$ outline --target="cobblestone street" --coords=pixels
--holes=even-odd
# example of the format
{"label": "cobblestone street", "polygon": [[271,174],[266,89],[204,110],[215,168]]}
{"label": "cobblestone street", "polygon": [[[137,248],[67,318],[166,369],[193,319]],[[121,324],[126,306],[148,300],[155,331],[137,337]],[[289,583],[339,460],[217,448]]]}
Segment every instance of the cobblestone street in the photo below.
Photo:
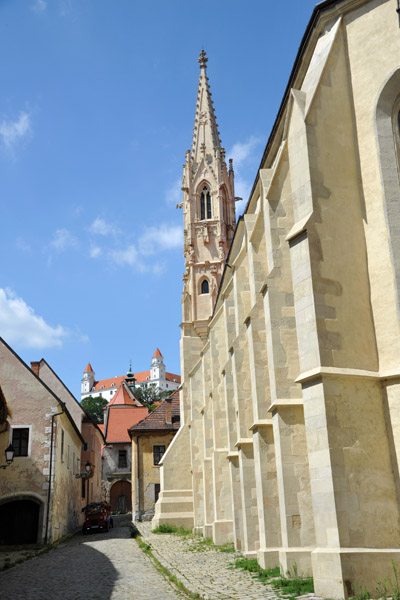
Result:
{"label": "cobblestone street", "polygon": [[[149,557],[139,548],[138,544],[129,534],[130,515],[115,517],[115,527],[108,533],[93,534],[86,536],[78,534],[55,549],[0,573],[0,600],[174,600],[185,598],[182,593],[175,590],[164,576],[159,573]],[[230,568],[235,555],[229,553],[221,553],[195,539],[171,535],[157,535],[152,533],[150,523],[140,523],[139,528],[143,541],[150,544],[155,557],[193,593],[209,600],[275,600],[277,596],[272,589],[253,579],[249,573]]]}
{"label": "cobblestone street", "polygon": [[142,551],[135,540],[130,537],[130,517],[115,519],[115,527],[108,533],[91,534],[87,536],[77,535],[50,552],[27,561],[9,570],[0,573],[0,600],[151,600],[157,599],[176,600],[183,597],[174,591],[164,577],[159,574],[149,559]]}

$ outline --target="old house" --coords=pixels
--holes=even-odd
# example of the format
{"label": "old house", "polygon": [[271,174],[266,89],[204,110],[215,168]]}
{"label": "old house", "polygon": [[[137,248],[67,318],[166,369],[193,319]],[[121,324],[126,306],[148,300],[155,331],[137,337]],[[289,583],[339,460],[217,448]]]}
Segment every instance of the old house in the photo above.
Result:
{"label": "old house", "polygon": [[199,88],[192,148],[186,154],[183,178],[184,251],[186,262],[182,300],[182,425],[163,460],[160,495],[153,524],[168,522],[170,516],[219,543],[232,540],[247,557],[255,557],[263,567],[280,565],[282,573],[296,564],[301,572],[313,574],[317,595],[340,599],[350,596],[363,585],[373,594],[378,580],[392,576],[391,559],[400,564],[400,414],[400,372],[397,358],[400,350],[400,49],[399,6],[397,0],[326,0],[315,7],[303,39],[246,208],[234,228],[234,180],[232,164],[228,169],[218,132],[206,74],[206,55],[201,53]]}
{"label": "old house", "polygon": [[84,439],[66,403],[0,338],[0,376],[1,402],[6,409],[6,418],[0,427],[0,457],[4,457],[5,449],[11,444],[14,450],[14,458],[11,464],[0,472],[0,544],[18,544],[54,541],[78,528],[82,521],[80,483],[76,477],[80,468],[79,463]]}
{"label": "old house", "polygon": [[130,428],[129,432],[132,442],[132,502],[133,520],[150,520],[154,515],[154,508],[160,492],[160,469],[163,457],[180,425],[180,410],[179,391],[176,391],[158,406],[142,420]]}
{"label": "old house", "polygon": [[[41,361],[31,362],[31,368],[41,380],[49,386],[65,404],[84,440],[80,455],[76,457],[76,475],[80,475],[79,479],[81,479],[80,488],[81,499],[83,504],[91,502],[100,502],[102,499],[102,446],[104,442],[103,434],[99,426],[88,417],[80,404],[58,376],[43,358]],[[90,469],[86,466],[90,463]]]}
{"label": "old house", "polygon": [[112,510],[123,513],[130,512],[132,508],[131,500],[132,494],[131,487],[131,445],[128,431],[130,427],[146,417],[149,410],[141,404],[134,395],[134,389],[124,379],[113,399],[105,406],[104,433],[105,443],[103,449],[102,483],[103,487],[103,498],[111,503]]}

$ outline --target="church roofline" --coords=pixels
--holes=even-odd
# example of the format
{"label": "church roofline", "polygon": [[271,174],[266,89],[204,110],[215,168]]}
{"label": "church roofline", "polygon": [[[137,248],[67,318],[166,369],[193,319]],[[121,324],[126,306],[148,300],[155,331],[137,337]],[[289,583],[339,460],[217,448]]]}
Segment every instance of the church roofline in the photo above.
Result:
{"label": "church roofline", "polygon": [[263,166],[272,147],[289,99],[291,90],[296,79],[301,69],[303,57],[309,44],[312,33],[318,21],[323,13],[329,9],[336,6],[341,10],[347,5],[350,7],[361,5],[371,0],[325,0],[315,6],[301,41],[280,106],[260,162],[255,180],[248,198],[244,213],[246,213],[250,202],[259,180],[259,171]]}

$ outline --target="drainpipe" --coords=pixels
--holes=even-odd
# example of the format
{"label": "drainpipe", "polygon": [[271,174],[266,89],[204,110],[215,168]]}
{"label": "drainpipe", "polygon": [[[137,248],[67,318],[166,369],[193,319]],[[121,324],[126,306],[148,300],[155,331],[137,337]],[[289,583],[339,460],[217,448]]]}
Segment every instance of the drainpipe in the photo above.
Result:
{"label": "drainpipe", "polygon": [[137,508],[136,512],[137,516],[137,520],[140,521],[140,468],[140,462],[139,451],[140,449],[139,440],[141,436],[137,436],[137,483],[136,481],[137,489]]}
{"label": "drainpipe", "polygon": [[51,416],[51,434],[50,453],[49,476],[49,482],[47,498],[46,524],[45,537],[44,542],[47,543],[48,541],[49,524],[50,506],[51,491],[52,475],[52,469],[53,449],[54,427],[54,421],[55,417],[60,415],[64,413],[65,407],[65,403],[60,402],[62,408],[61,412],[55,413]]}

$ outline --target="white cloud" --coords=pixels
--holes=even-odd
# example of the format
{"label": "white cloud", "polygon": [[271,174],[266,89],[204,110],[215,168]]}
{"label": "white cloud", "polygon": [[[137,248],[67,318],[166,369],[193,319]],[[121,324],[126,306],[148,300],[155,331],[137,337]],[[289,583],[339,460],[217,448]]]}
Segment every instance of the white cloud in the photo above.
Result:
{"label": "white cloud", "polygon": [[234,144],[232,148],[228,154],[228,157],[233,159],[233,165],[234,169],[239,169],[248,159],[253,158],[254,151],[257,147],[261,141],[261,139],[254,136],[252,136],[245,142],[238,142]]}
{"label": "white cloud", "polygon": [[51,242],[50,242],[53,247],[60,252],[65,250],[68,248],[72,248],[78,245],[77,239],[65,228],[61,228],[56,231]]}
{"label": "white cloud", "polygon": [[243,211],[250,195],[258,159],[258,148],[262,140],[252,135],[247,141],[235,143],[230,151],[227,153],[228,157],[233,159],[233,166],[235,173],[235,196],[243,199],[240,201],[236,202],[236,216],[238,217]]}
{"label": "white cloud", "polygon": [[25,241],[22,237],[18,237],[16,240],[16,248],[22,252],[26,253],[30,253],[31,251],[31,247],[29,243]]}
{"label": "white cloud", "polygon": [[134,266],[139,266],[138,258],[139,258],[137,249],[133,245],[129,245],[126,249],[116,249],[110,251],[109,256],[114,263],[121,266],[125,265]]}
{"label": "white cloud", "polygon": [[182,186],[182,181],[181,176],[175,180],[167,190],[165,196],[167,204],[171,205],[175,205],[181,202],[183,197],[181,188]]}
{"label": "white cloud", "polygon": [[28,306],[23,299],[18,297],[12,290],[0,288],[0,334],[9,344],[16,344],[22,347],[39,349],[57,346],[61,346],[63,339],[67,336],[67,331],[60,325],[53,327],[47,324],[42,317],[35,314],[34,309]]}
{"label": "white cloud", "polygon": [[183,231],[181,226],[161,224],[159,227],[148,227],[139,239],[139,249],[142,255],[152,255],[162,250],[174,249],[183,246]]}
{"label": "white cloud", "polygon": [[31,123],[29,114],[25,112],[21,112],[17,121],[3,120],[0,124],[0,134],[4,147],[9,150],[14,149],[17,144],[23,140],[28,138],[32,131]]}
{"label": "white cloud", "polygon": [[89,253],[91,258],[97,258],[102,255],[102,250],[99,246],[93,245],[92,245],[90,249],[90,253]]}
{"label": "white cloud", "polygon": [[97,217],[89,227],[89,231],[94,234],[105,236],[114,235],[117,233],[117,228],[113,225],[107,222],[102,217]]}
{"label": "white cloud", "polygon": [[33,5],[32,8],[35,12],[43,12],[46,8],[47,6],[47,2],[44,0],[36,0]]}

